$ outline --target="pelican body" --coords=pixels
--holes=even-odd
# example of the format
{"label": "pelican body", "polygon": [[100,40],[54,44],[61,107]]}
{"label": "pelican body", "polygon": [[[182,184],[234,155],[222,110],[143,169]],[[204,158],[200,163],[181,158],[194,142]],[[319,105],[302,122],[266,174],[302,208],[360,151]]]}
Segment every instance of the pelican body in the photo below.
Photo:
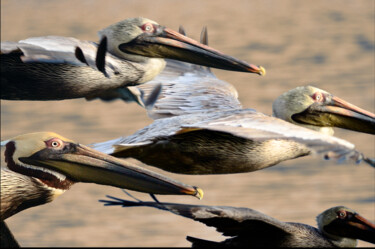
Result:
{"label": "pelican body", "polygon": [[[172,179],[145,169],[126,161],[104,154],[52,132],[39,132],[21,135],[0,143],[4,148],[4,156],[5,164],[1,166],[1,209],[0,218],[2,222],[9,217],[25,209],[50,202],[70,188],[75,182],[84,182],[101,184],[153,194],[163,194],[192,195],[202,199],[203,195],[202,189],[184,184]],[[12,240],[11,234],[5,223],[2,226],[1,240],[2,244]]]}
{"label": "pelican body", "polygon": [[[357,162],[364,160],[374,167],[374,162],[356,150],[354,145],[347,141],[332,136],[332,126],[335,126],[375,134],[375,115],[334,96],[320,89],[309,86],[300,87],[276,101],[284,103],[295,103],[299,109],[295,114],[289,112],[289,116],[293,118],[293,122],[279,113],[284,107],[280,104],[275,104],[282,107],[276,110],[277,117],[273,117],[260,113],[253,109],[243,109],[238,99],[238,93],[232,85],[218,79],[206,68],[168,60],[165,70],[152,81],[139,86],[146,94],[157,84],[162,84],[162,90],[153,108],[148,111],[149,116],[154,119],[153,123],[139,130],[133,134],[108,141],[89,145],[98,150],[119,157],[133,157],[145,163],[174,173],[189,174],[221,174],[249,172],[258,170],[275,165],[283,161],[308,155],[322,153],[326,159],[332,158],[353,159]],[[300,99],[305,101],[291,101],[296,95],[300,95]],[[320,112],[310,111],[313,107]]]}
{"label": "pelican body", "polygon": [[210,241],[187,236],[187,240],[192,242],[192,247],[252,247],[256,248],[263,247],[268,247],[272,248],[279,247],[355,247],[357,244],[357,239],[363,240],[375,244],[375,224],[374,224],[353,210],[343,206],[337,206],[326,210],[317,216],[318,229],[306,224],[290,222],[283,222],[252,209],[248,208],[241,208],[226,206],[215,206],[193,205],[170,203],[134,201],[125,200],[109,196],[112,200],[99,200],[107,206],[118,205],[124,207],[152,207],[167,211],[197,221],[201,222],[209,226],[215,227],[217,231],[230,238],[220,242]]}
{"label": "pelican body", "polygon": [[354,145],[344,140],[293,125],[285,121],[262,114],[250,109],[244,109],[215,113],[206,113],[180,116],[155,121],[150,125],[129,136],[122,138],[92,145],[96,149],[121,158],[133,157],[145,163],[171,172],[185,174],[221,174],[251,172],[275,165],[283,161],[315,153],[325,153],[327,158],[340,158],[345,159],[352,158],[356,161],[362,161],[363,155],[354,149]]}
{"label": "pelican body", "polygon": [[[222,69],[260,74],[264,74],[264,68],[256,66],[226,55],[214,49],[196,41],[168,28],[162,26],[151,20],[139,17],[126,19],[99,31],[100,40],[104,41],[101,46],[93,42],[79,40],[71,37],[49,36],[29,38],[18,42],[1,42],[1,99],[12,100],[57,100],[79,98],[84,97],[88,99],[96,98],[123,87],[138,85],[151,80],[163,70],[166,63],[163,58],[168,58]],[[124,100],[129,97],[123,96]]]}

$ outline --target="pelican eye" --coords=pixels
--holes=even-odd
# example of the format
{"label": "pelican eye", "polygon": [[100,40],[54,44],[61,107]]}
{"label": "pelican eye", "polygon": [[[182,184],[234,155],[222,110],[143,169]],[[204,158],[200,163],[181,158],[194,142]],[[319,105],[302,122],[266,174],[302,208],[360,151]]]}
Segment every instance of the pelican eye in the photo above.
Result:
{"label": "pelican eye", "polygon": [[342,219],[346,218],[347,214],[345,211],[341,210],[337,212],[338,218]]}
{"label": "pelican eye", "polygon": [[314,101],[317,102],[324,102],[325,100],[325,95],[324,97],[323,93],[319,92],[316,92],[311,96]]}
{"label": "pelican eye", "polygon": [[154,28],[153,24],[149,23],[145,23],[147,24],[143,24],[141,27],[141,29],[145,32],[151,33],[154,32]]}
{"label": "pelican eye", "polygon": [[64,144],[63,141],[57,138],[52,138],[52,139],[45,141],[45,142],[47,146],[47,147],[52,148],[61,148],[63,145]]}

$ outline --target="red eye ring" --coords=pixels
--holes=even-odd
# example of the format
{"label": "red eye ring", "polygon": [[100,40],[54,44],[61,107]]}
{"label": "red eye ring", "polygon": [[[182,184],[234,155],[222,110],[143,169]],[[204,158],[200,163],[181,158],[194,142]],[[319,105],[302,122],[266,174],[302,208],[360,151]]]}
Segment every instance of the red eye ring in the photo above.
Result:
{"label": "red eye ring", "polygon": [[338,212],[338,216],[340,219],[344,219],[347,215],[345,211],[340,211]]}
{"label": "red eye ring", "polygon": [[144,32],[146,32],[150,33],[154,32],[154,25],[151,23],[146,23],[142,25],[141,28]]}
{"label": "red eye ring", "polygon": [[45,141],[45,142],[47,146],[47,147],[52,148],[58,148],[62,146],[63,145],[63,141],[59,140],[61,139],[56,138],[52,138],[52,139]]}
{"label": "red eye ring", "polygon": [[55,141],[54,141],[51,143],[52,147],[58,147],[60,145],[59,142]]}
{"label": "red eye ring", "polygon": [[325,97],[323,93],[319,92],[316,92],[311,96],[314,101],[317,102],[323,102],[325,101]]}

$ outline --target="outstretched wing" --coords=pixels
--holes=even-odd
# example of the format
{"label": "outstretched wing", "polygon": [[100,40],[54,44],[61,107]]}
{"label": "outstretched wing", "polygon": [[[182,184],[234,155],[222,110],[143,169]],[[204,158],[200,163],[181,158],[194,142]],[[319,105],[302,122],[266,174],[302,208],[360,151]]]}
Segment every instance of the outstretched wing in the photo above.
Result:
{"label": "outstretched wing", "polygon": [[242,109],[220,112],[203,112],[196,114],[177,116],[169,118],[156,120],[151,124],[131,135],[126,137],[121,137],[113,140],[100,143],[96,143],[90,146],[100,151],[111,154],[139,146],[143,146],[151,144],[161,138],[176,136],[183,133],[192,133],[204,130],[226,133],[236,137],[242,138],[253,141],[280,140],[293,141],[307,148],[310,153],[323,153],[326,159],[331,158],[337,158],[341,160],[352,159],[358,162],[363,159],[363,155],[354,149],[354,145],[345,140],[324,134],[302,127],[287,122],[277,118],[268,116],[251,109]]}
{"label": "outstretched wing", "polygon": [[[34,37],[16,42],[1,42],[2,87],[2,99],[17,100],[57,100],[84,97],[88,100],[99,98],[109,100],[120,98],[126,101],[137,101],[142,97],[141,91],[127,91],[126,86],[137,84],[142,77],[142,64],[136,65],[107,52],[107,40],[104,36],[98,44],[92,42],[79,40],[71,37],[50,36]],[[144,107],[151,107],[145,103]]]}
{"label": "outstretched wing", "polygon": [[136,206],[151,207],[171,212],[178,215],[201,222],[209,226],[214,227],[225,236],[240,237],[246,238],[246,240],[259,240],[259,237],[267,238],[271,240],[279,240],[295,231],[294,225],[280,221],[255,210],[248,208],[241,208],[226,206],[216,206],[194,205],[171,203],[150,202],[136,201],[131,201],[113,197],[109,197],[113,200],[99,200],[105,203],[106,206],[117,205],[124,207],[134,207]]}
{"label": "outstretched wing", "polygon": [[[109,154],[135,147],[148,145],[163,137],[171,137],[182,133],[206,130],[228,133],[234,136],[256,141],[264,141],[272,139],[294,141],[306,147],[309,152],[316,153],[323,153],[327,159],[332,157],[344,160],[350,158],[358,162],[363,159],[374,167],[374,163],[363,157],[361,153],[354,150],[354,145],[344,140],[313,131],[257,112],[252,109],[243,109],[238,99],[238,95],[234,86],[215,77],[208,68],[172,60],[167,60],[167,65],[163,72],[153,80],[137,87],[143,91],[147,97],[156,84],[162,84],[162,90],[153,108],[148,111],[149,116],[154,119],[154,123],[129,136],[91,145],[96,149]],[[204,29],[201,41],[207,44],[207,33]]]}
{"label": "outstretched wing", "polygon": [[[98,45],[92,42],[79,40],[72,37],[50,36],[45,36],[41,37],[33,37],[17,42],[1,42],[1,52],[2,56],[9,54],[19,54],[23,63],[43,63],[64,64],[68,64],[76,66],[89,66],[96,70],[107,72],[107,77],[118,73],[119,63],[123,63],[119,59],[107,53],[108,54],[103,53],[103,56],[99,56],[103,63],[102,66],[105,70],[98,68],[97,59]],[[77,47],[81,51],[77,53]]]}
{"label": "outstretched wing", "polygon": [[148,115],[154,119],[190,114],[199,113],[203,111],[214,111],[232,109],[241,109],[242,107],[238,99],[238,94],[234,86],[215,77],[207,68],[173,60],[167,60],[166,68],[153,80],[136,87],[144,91],[146,98],[156,84],[162,84],[162,91],[152,110],[148,111]]}

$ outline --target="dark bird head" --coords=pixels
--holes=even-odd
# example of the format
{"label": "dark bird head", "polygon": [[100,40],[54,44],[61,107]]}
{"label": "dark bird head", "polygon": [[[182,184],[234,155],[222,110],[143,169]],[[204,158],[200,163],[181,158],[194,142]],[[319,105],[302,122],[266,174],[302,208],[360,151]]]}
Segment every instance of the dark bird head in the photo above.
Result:
{"label": "dark bird head", "polygon": [[[100,37],[106,36],[108,39],[108,51],[117,56],[133,61],[141,62],[147,59],[144,57],[159,58],[168,58],[205,66],[228,70],[255,73],[261,75],[265,75],[265,69],[260,66],[253,65],[224,54],[208,46],[183,35],[180,33],[160,25],[154,21],[144,18],[139,17],[124,20],[110,26],[98,32]],[[166,63],[160,60],[158,63]]]}
{"label": "dark bird head", "polygon": [[343,206],[337,206],[332,208],[328,209],[322,213],[317,217],[317,221],[319,229],[324,235],[332,240],[336,245],[343,244],[350,246],[355,247],[357,243],[357,239],[363,240],[371,243],[375,243],[375,224],[371,222],[353,210]]}
{"label": "dark bird head", "polygon": [[375,134],[375,114],[360,108],[323,90],[310,86],[302,86],[291,90],[278,97],[273,104],[273,116],[286,120],[286,121],[312,129],[333,135],[334,132],[332,127],[337,127],[366,133]]}
{"label": "dark bird head", "polygon": [[5,147],[4,155],[6,166],[11,170],[20,174],[32,177],[38,180],[46,187],[59,194],[63,193],[66,190],[75,182],[81,182],[94,183],[128,189],[152,194],[185,195],[192,195],[202,199],[203,191],[196,187],[190,186],[130,163],[127,161],[116,158],[100,152],[51,132],[38,132],[18,136],[0,143]]}

